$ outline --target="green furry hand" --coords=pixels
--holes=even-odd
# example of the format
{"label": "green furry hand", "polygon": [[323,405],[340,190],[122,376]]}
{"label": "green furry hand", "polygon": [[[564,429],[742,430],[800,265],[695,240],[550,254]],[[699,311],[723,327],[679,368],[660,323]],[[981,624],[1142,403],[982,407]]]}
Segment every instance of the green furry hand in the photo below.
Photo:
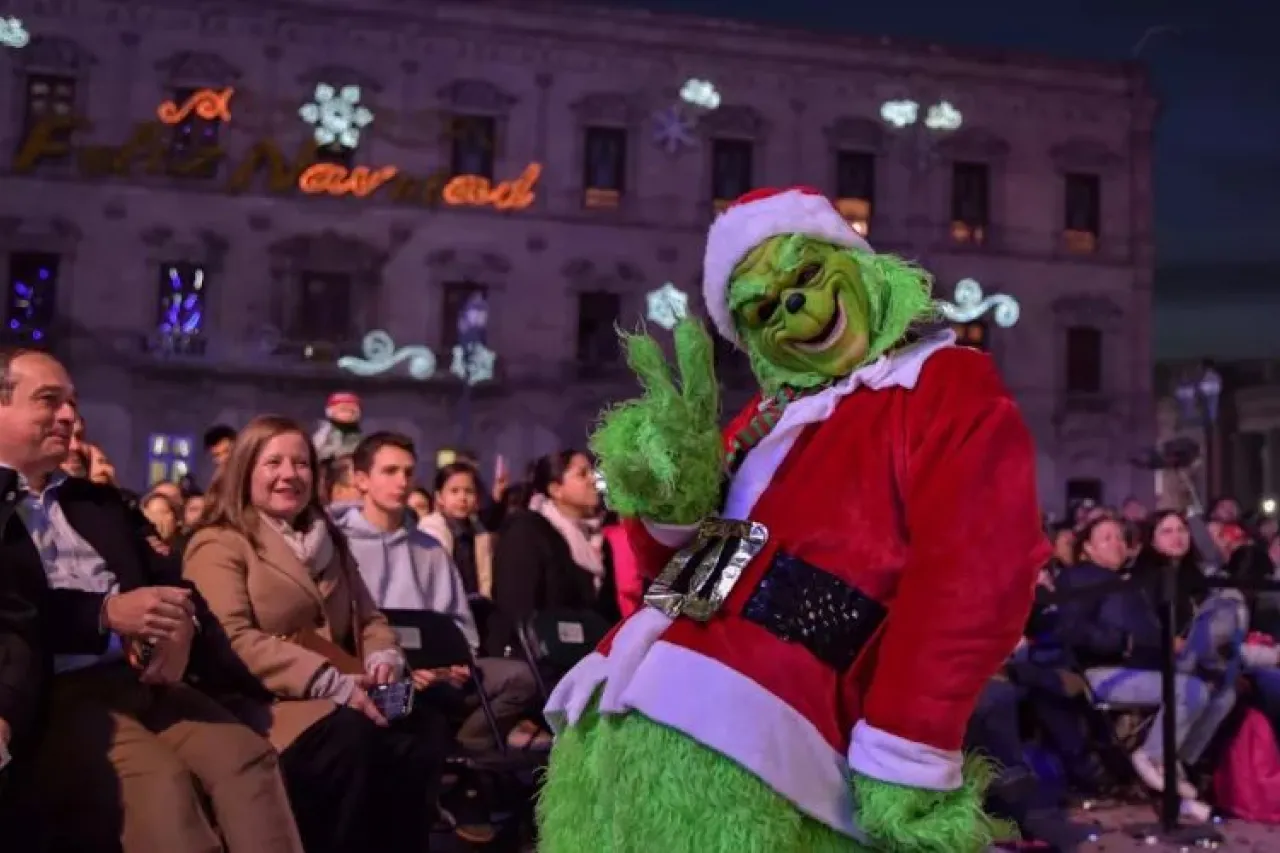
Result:
{"label": "green furry hand", "polygon": [[996,772],[993,763],[981,756],[971,755],[965,758],[963,785],[958,790],[943,792],[906,787],[855,774],[852,778],[859,826],[876,842],[878,849],[893,853],[980,853],[989,849],[994,842],[1018,837],[1016,828],[988,816],[983,809],[985,794]]}
{"label": "green furry hand", "polygon": [[679,382],[675,382],[658,342],[646,334],[622,335],[628,362],[645,390],[641,397],[618,405],[605,413],[589,444],[607,484],[609,506],[620,514],[668,524],[693,524],[718,510],[724,455],[718,422],[719,400],[711,340],[699,321],[685,318],[674,329]]}

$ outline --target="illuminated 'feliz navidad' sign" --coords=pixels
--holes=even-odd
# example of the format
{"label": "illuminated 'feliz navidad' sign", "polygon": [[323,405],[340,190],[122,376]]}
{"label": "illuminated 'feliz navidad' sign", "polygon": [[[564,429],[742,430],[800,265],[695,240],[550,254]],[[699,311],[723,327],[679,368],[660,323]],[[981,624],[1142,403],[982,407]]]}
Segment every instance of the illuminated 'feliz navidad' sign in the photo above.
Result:
{"label": "illuminated 'feliz navidad' sign", "polygon": [[[543,165],[531,162],[515,179],[497,182],[480,175],[453,175],[443,168],[423,178],[408,174],[393,166],[349,168],[338,163],[320,162],[314,136],[290,159],[270,140],[258,140],[241,160],[230,163],[224,190],[234,193],[249,191],[262,171],[266,173],[265,189],[272,193],[302,192],[311,195],[367,197],[377,193],[393,202],[519,210],[532,206]],[[138,123],[123,145],[74,145],[75,135],[92,127],[92,123],[76,116],[48,116],[35,123],[20,144],[10,166],[15,174],[30,174],[42,163],[73,158],[82,178],[131,177],[139,165],[144,175],[198,176],[212,174],[228,156],[218,145],[194,146],[182,156],[175,156],[169,128],[194,118],[225,123],[231,122],[234,88],[198,90],[181,103],[166,101],[157,107],[157,122]]]}

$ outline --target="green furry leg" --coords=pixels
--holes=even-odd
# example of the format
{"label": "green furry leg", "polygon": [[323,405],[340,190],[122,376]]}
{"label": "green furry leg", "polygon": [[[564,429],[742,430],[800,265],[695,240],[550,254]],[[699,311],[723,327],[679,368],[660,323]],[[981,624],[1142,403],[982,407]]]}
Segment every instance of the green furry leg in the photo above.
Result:
{"label": "green furry leg", "polygon": [[[739,765],[675,731],[635,714],[602,718],[592,709],[575,725],[558,736],[538,805],[541,853],[866,853],[867,848],[807,817]],[[971,755],[964,765],[965,784],[955,792],[939,792],[913,789],[854,775],[852,782],[859,807],[859,823],[885,853],[979,853],[994,841],[1017,833],[984,814],[981,803],[994,771],[990,761]]]}
{"label": "green furry leg", "polygon": [[635,714],[601,718],[592,709],[575,725],[558,736],[538,805],[541,853],[859,853],[867,848],[807,817],[739,765],[675,731]]}

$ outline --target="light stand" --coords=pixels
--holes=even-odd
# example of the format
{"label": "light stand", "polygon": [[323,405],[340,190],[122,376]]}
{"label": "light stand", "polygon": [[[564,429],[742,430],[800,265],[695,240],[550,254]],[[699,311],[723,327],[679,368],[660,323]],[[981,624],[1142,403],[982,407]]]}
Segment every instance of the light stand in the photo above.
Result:
{"label": "light stand", "polygon": [[[1187,847],[1214,847],[1223,842],[1223,836],[1211,825],[1184,825],[1180,823],[1181,799],[1178,793],[1176,695],[1176,607],[1179,594],[1178,571],[1171,564],[1162,573],[1158,593],[1158,612],[1162,641],[1160,672],[1162,715],[1163,791],[1161,795],[1158,821],[1138,824],[1125,828],[1129,835],[1152,845],[1162,842]],[[1134,462],[1137,467],[1153,470],[1172,471],[1182,482],[1188,494],[1187,522],[1193,539],[1198,547],[1211,544],[1199,496],[1188,471],[1197,459],[1198,446],[1185,440],[1174,440]]]}

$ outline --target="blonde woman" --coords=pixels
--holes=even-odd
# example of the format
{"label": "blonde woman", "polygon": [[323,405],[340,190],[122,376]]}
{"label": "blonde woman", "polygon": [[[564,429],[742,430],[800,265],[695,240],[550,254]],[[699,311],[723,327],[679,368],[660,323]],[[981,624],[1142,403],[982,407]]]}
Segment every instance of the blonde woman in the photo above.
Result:
{"label": "blonde woman", "polygon": [[[203,524],[186,548],[183,571],[201,592],[243,666],[262,688],[264,700],[244,709],[246,720],[266,734],[280,752],[280,763],[307,853],[334,853],[362,849],[421,850],[431,821],[444,750],[426,738],[391,728],[365,690],[373,685],[390,683],[403,676],[404,660],[391,627],[375,608],[341,534],[319,501],[316,453],[300,424],[279,416],[262,416],[251,421],[241,432],[209,496]],[[417,826],[411,816],[425,819]]]}

